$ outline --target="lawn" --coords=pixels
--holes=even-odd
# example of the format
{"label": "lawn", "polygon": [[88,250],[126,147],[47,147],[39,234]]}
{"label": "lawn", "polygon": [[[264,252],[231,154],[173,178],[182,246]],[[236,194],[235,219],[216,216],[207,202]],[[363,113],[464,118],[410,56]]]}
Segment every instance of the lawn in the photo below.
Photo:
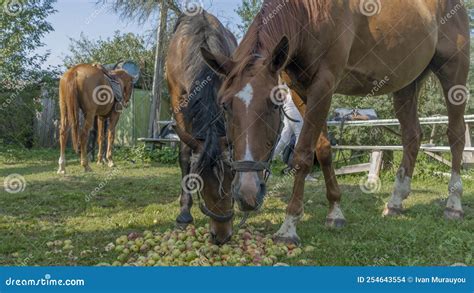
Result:
{"label": "lawn", "polygon": [[[15,173],[23,176],[26,181],[25,191],[11,195],[0,188],[0,265],[95,265],[102,262],[112,262],[117,255],[104,252],[104,247],[121,235],[134,231],[164,231],[174,227],[174,220],[178,212],[178,197],[180,182],[180,173],[177,165],[165,165],[125,161],[116,161],[118,166],[115,170],[93,165],[94,173],[83,174],[75,155],[69,154],[67,176],[57,176],[57,150],[36,150],[24,152],[20,156],[3,152],[0,156],[0,179]],[[447,171],[441,165],[421,160],[413,184],[413,191],[405,205],[407,209],[404,215],[398,218],[381,218],[381,211],[391,192],[394,170],[385,171],[381,179],[380,190],[372,194],[364,194],[358,185],[363,175],[338,177],[343,193],[343,207],[348,223],[346,227],[340,230],[325,229],[324,223],[327,211],[327,204],[322,178],[315,182],[308,183],[305,192],[305,215],[297,230],[304,244],[316,247],[314,251],[302,253],[301,257],[281,260],[292,265],[384,266],[389,265],[451,265],[455,263],[474,264],[474,171],[464,172],[464,199],[465,219],[461,222],[446,221],[442,216],[447,193],[447,185],[449,178],[435,174],[435,170]],[[275,172],[269,183],[270,194],[267,198],[263,210],[251,216],[248,223],[256,227],[264,227],[267,234],[275,232],[283,220],[291,188],[291,180]],[[51,240],[72,240],[73,250],[54,252],[45,244]],[[197,227],[204,225],[207,221],[197,208],[192,208]],[[274,169],[281,170],[281,164]]]}

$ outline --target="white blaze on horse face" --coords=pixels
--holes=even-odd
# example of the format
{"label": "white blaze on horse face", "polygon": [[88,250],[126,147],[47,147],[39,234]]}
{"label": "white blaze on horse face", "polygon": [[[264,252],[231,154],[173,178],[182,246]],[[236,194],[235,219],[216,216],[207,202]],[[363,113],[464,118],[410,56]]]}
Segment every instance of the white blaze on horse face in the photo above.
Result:
{"label": "white blaze on horse face", "polygon": [[248,84],[236,95],[246,106],[248,110],[248,108],[253,98],[253,88],[251,84]]}
{"label": "white blaze on horse face", "polygon": [[[240,92],[235,95],[244,103],[246,107],[246,111],[248,111],[248,108],[253,98],[253,88],[251,84],[247,84]],[[246,138],[246,144],[245,151],[244,160],[250,161],[254,161],[253,156],[250,149],[249,140],[249,136],[248,131],[247,129]]]}
{"label": "white blaze on horse face", "polygon": [[450,181],[449,186],[449,197],[447,203],[447,208],[449,208],[458,211],[462,211],[461,196],[462,198],[463,189],[462,182],[460,174],[456,173],[457,172],[452,172]]}

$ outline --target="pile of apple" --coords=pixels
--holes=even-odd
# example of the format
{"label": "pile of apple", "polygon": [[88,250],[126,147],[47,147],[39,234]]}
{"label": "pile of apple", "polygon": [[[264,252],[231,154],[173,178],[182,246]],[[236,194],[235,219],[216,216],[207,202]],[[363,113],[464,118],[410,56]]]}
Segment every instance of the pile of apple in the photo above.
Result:
{"label": "pile of apple", "polygon": [[[116,266],[269,266],[278,265],[278,259],[296,257],[303,253],[302,249],[294,245],[277,244],[273,242],[271,235],[265,235],[251,226],[237,231],[230,242],[221,246],[211,244],[208,226],[196,228],[191,225],[183,230],[169,230],[163,233],[154,233],[150,231],[146,231],[141,234],[137,233],[121,236],[114,243],[110,243],[104,248],[108,252],[118,254],[117,259],[111,265]],[[308,252],[314,250],[312,246],[307,246],[304,251]],[[102,262],[100,266],[110,265]]]}

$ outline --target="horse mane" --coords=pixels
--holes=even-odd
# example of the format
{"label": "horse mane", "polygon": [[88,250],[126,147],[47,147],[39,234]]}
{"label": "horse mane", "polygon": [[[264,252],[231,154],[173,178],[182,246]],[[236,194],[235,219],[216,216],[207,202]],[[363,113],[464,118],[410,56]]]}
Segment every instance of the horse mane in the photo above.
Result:
{"label": "horse mane", "polygon": [[174,32],[180,34],[182,39],[187,39],[187,54],[183,61],[186,69],[183,79],[187,81],[188,105],[183,112],[186,122],[191,125],[193,137],[204,141],[204,151],[201,155],[197,165],[201,168],[208,168],[212,167],[216,164],[221,153],[219,142],[219,138],[225,136],[225,131],[224,118],[220,116],[220,109],[217,102],[217,94],[222,82],[222,78],[215,73],[205,62],[200,53],[201,46],[212,52],[221,54],[230,57],[237,46],[237,42],[234,36],[212,15],[204,11],[200,14],[195,16],[190,16],[183,14],[179,18]]}
{"label": "horse mane", "polygon": [[[292,0],[288,1],[284,0],[265,0],[260,10],[233,56],[234,60],[237,64],[229,76],[228,81],[232,81],[233,77],[242,76],[242,72],[250,68],[256,63],[258,59],[269,57],[275,47],[284,35],[288,36],[290,41],[290,56],[293,56],[304,42],[304,31],[308,21],[311,20],[311,25],[318,25],[330,19],[330,11],[332,8],[332,0],[300,0],[296,1]],[[289,16],[298,20],[289,20]]]}

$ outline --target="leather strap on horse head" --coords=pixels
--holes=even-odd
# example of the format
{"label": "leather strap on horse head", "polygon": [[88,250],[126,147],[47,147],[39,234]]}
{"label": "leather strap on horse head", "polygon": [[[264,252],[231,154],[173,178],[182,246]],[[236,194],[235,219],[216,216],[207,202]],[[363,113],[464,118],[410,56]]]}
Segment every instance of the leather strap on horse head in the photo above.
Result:
{"label": "leather strap on horse head", "polygon": [[255,172],[267,170],[270,170],[270,164],[269,162],[257,161],[235,161],[231,163],[232,169],[233,171],[240,172]]}

